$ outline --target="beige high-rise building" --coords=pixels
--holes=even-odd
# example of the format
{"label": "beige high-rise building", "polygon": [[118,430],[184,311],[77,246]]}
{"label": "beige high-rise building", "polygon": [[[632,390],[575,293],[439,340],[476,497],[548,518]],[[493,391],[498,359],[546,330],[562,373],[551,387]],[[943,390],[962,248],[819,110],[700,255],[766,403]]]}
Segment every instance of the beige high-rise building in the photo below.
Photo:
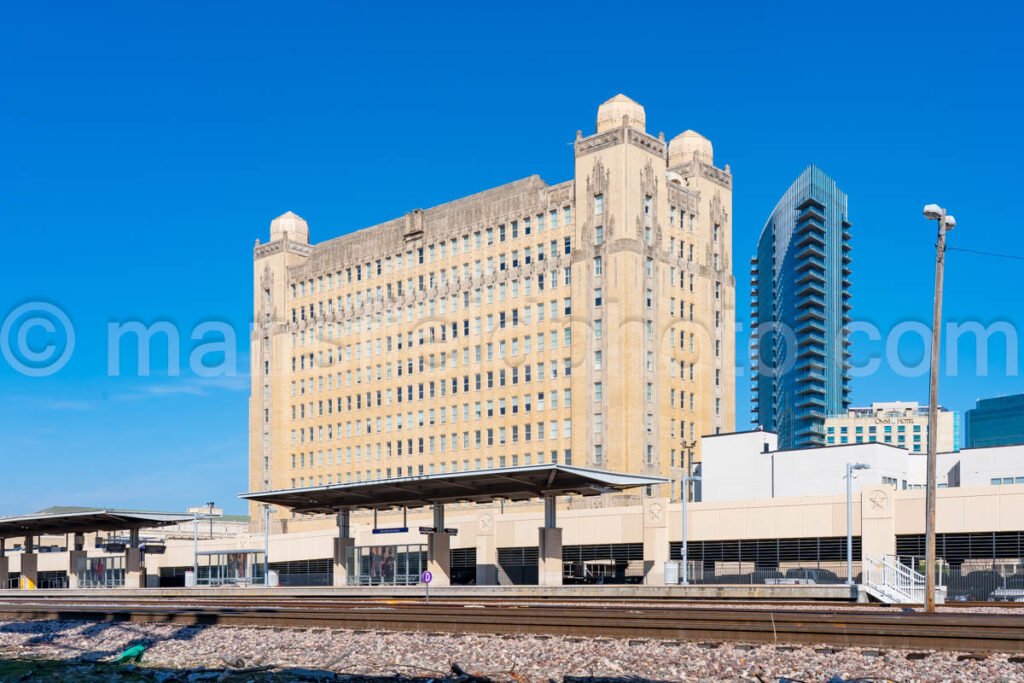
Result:
{"label": "beige high-rise building", "polygon": [[599,106],[596,134],[575,137],[575,178],[552,185],[534,176],[312,245],[306,222],[290,211],[271,222],[270,242],[255,245],[250,426],[250,490],[256,491],[553,462],[670,477],[672,484],[656,494],[677,497],[684,459],[699,461],[701,435],[734,429],[734,279],[732,274],[731,174],[714,165],[711,141],[690,130],[667,141],[646,132],[644,107],[620,94]]}

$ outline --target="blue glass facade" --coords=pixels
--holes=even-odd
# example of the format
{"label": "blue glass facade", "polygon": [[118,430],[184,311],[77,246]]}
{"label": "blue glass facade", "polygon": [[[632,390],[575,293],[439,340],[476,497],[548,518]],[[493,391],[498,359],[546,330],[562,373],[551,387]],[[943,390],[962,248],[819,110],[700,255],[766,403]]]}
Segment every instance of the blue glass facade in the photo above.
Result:
{"label": "blue glass facade", "polygon": [[1020,444],[1024,443],[1024,394],[977,400],[976,408],[965,411],[966,442],[966,448],[979,448]]}
{"label": "blue glass facade", "polygon": [[828,175],[813,165],[807,168],[781,198],[763,228],[756,255],[751,262],[753,398],[754,423],[778,434],[780,450],[825,445],[824,424],[825,416],[844,412],[850,405],[848,324],[850,320],[850,225],[847,215],[847,197]]}

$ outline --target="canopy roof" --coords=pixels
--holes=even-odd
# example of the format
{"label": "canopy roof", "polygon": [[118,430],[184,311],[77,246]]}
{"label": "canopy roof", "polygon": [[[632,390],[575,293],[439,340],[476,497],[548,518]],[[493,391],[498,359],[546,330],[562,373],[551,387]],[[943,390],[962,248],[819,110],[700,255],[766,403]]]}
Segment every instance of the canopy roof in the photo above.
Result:
{"label": "canopy roof", "polygon": [[169,513],[108,509],[71,508],[72,511],[44,512],[21,516],[0,517],[0,538],[22,537],[27,535],[81,533],[101,531],[112,531],[136,528],[151,528],[171,525],[192,520],[194,515],[182,513]]}
{"label": "canopy roof", "polygon": [[339,510],[363,508],[421,507],[439,503],[470,502],[484,503],[499,499],[524,500],[551,495],[571,494],[589,496],[618,492],[626,489],[666,483],[663,478],[552,464],[459,472],[282,490],[244,493],[240,497],[252,501],[282,506],[301,513],[331,513]]}

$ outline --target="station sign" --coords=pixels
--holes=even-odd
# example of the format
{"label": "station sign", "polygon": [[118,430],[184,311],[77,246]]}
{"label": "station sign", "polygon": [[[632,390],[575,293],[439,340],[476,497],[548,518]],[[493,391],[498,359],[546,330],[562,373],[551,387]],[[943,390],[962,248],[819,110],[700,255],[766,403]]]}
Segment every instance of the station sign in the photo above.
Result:
{"label": "station sign", "polygon": [[[429,534],[438,533],[436,527],[419,527],[419,533],[424,534]],[[444,528],[443,533],[455,536],[458,535],[458,528]]]}
{"label": "station sign", "polygon": [[390,534],[405,533],[409,531],[409,527],[395,527],[391,528],[374,528],[372,531],[373,534]]}

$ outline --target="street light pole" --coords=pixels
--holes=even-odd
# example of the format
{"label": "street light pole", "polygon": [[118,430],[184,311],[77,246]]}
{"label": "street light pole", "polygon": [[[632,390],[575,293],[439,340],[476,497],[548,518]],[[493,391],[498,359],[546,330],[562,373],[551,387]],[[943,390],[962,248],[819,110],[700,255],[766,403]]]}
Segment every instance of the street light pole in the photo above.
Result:
{"label": "street light pole", "polygon": [[214,523],[213,515],[215,504],[213,501],[207,503],[209,510],[209,538],[212,539],[213,537],[213,521]]}
{"label": "street light pole", "polygon": [[935,204],[929,204],[924,207],[923,213],[926,218],[937,221],[938,227],[937,233],[935,279],[930,367],[928,439],[926,491],[926,509],[925,530],[926,542],[925,575],[926,579],[925,596],[925,612],[935,612],[935,590],[936,578],[935,573],[936,551],[935,527],[937,490],[936,481],[938,396],[938,377],[941,336],[941,319],[944,271],[944,256],[946,248],[946,231],[954,228],[956,224],[954,217],[948,214],[947,210]]}
{"label": "street light pole", "polygon": [[702,480],[700,476],[692,476],[684,475],[683,480],[683,494],[681,498],[682,512],[682,532],[681,555],[681,568],[680,581],[681,585],[689,585],[688,568],[688,522],[687,513],[689,493],[689,482]]}
{"label": "street light pole", "polygon": [[270,521],[271,509],[270,505],[263,505],[264,515],[264,560],[263,565],[265,586],[269,586],[269,549]]}
{"label": "street light pole", "polygon": [[193,577],[194,585],[198,585],[198,526],[199,514],[196,512],[193,519],[194,552],[193,565]]}
{"label": "street light pole", "polygon": [[681,481],[681,486],[680,495],[681,499],[688,494],[689,488],[685,478],[692,474],[692,457],[693,449],[696,445],[696,441],[680,441],[681,450],[680,455],[680,461],[683,471],[683,478]]}
{"label": "street light pole", "polygon": [[847,514],[847,542],[846,546],[847,564],[847,576],[846,585],[853,585],[853,578],[852,567],[853,563],[852,540],[852,521],[853,517],[852,510],[852,472],[855,470],[864,470],[871,467],[864,463],[846,463],[846,492]]}

